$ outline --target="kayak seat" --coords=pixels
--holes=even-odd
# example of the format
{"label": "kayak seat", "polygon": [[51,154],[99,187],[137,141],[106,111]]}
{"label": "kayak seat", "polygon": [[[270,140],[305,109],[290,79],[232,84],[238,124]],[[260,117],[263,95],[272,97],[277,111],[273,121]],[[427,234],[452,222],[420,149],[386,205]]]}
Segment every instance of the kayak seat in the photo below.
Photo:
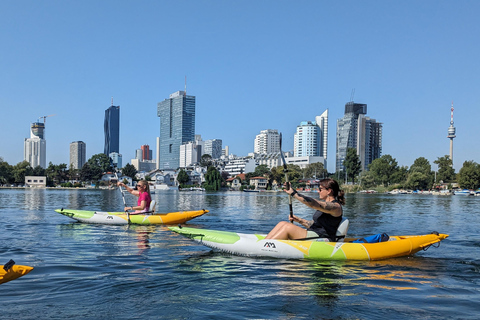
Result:
{"label": "kayak seat", "polygon": [[[335,242],[344,242],[345,237],[346,237],[349,225],[349,221],[347,218],[343,217],[342,216],[342,220],[337,229],[335,238]],[[316,238],[315,241],[325,242],[329,242],[332,241],[328,238]]]}
{"label": "kayak seat", "polygon": [[150,213],[154,213],[155,211],[156,202],[155,200],[151,200],[149,210]]}
{"label": "kayak seat", "polygon": [[338,228],[337,227],[336,238],[336,242],[343,242],[347,234],[348,229],[349,225],[349,221],[347,218],[343,217],[342,216],[342,220]]}

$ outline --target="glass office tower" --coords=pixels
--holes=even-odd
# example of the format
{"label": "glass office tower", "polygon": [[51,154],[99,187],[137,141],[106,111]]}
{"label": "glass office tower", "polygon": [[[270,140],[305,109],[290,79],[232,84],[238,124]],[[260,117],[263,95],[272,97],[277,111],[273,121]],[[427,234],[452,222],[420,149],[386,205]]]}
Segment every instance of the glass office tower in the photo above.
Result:
{"label": "glass office tower", "polygon": [[343,118],[337,120],[336,158],[336,171],[344,171],[343,161],[345,160],[348,148],[355,148],[362,166],[362,170],[368,170],[368,165],[375,159],[381,157],[382,145],[382,124],[373,119],[365,116],[367,112],[367,105],[349,102],[345,106],[345,113]]}
{"label": "glass office tower", "polygon": [[104,128],[105,137],[104,154],[108,156],[114,152],[119,153],[119,130],[120,106],[112,106],[105,111]]}
{"label": "glass office tower", "polygon": [[157,114],[160,119],[160,136],[159,157],[158,161],[159,165],[159,169],[177,169],[180,165],[180,146],[185,142],[195,141],[195,96],[188,96],[185,91],[178,91],[171,94],[169,98],[157,104]]}

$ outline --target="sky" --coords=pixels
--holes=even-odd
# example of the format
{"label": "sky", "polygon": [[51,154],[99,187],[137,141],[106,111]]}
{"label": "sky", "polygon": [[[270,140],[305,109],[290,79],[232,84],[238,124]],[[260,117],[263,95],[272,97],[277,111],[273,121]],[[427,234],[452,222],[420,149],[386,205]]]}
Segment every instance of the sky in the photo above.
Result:
{"label": "sky", "polygon": [[23,161],[24,139],[30,137],[30,124],[46,116],[47,163],[69,163],[69,144],[80,140],[86,142],[87,158],[104,151],[104,112],[112,103],[120,108],[120,149],[124,165],[135,157],[135,150],[147,143],[154,151],[161,127],[156,105],[172,93],[184,89],[187,78],[187,94],[196,96],[196,131],[204,140],[221,139],[232,155],[245,156],[253,150],[255,136],[262,130],[276,129],[283,134],[283,151],[293,151],[293,135],[301,121],[313,121],[328,108],[329,118],[327,170],[335,172],[336,121],[344,116],[344,105],[349,101],[367,104],[367,116],[383,124],[382,154],[389,154],[402,166],[410,167],[417,158],[426,157],[436,171],[435,160],[449,154],[450,109],[453,101],[455,133],[453,160],[457,173],[465,160],[480,163],[480,151],[477,129],[480,116],[480,49],[478,16],[480,1],[445,1],[441,0],[407,1],[303,1],[230,1],[196,0],[162,1],[158,0],[122,1],[0,0],[0,157],[12,165]]}

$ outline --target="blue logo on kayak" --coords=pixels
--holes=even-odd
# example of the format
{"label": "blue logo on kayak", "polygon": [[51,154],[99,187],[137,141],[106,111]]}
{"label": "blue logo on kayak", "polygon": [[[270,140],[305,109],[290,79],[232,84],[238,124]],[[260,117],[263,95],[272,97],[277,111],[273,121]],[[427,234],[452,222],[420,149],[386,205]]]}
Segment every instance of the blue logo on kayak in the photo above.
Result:
{"label": "blue logo on kayak", "polygon": [[276,248],[275,243],[270,242],[266,242],[264,246],[264,247],[271,248]]}

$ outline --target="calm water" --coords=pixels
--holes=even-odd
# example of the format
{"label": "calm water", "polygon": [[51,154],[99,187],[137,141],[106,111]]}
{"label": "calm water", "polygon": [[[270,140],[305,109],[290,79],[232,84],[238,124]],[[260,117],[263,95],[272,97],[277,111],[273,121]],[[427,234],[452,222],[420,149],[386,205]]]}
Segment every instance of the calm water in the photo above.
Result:
{"label": "calm water", "polygon": [[[164,226],[111,226],[82,224],[53,212],[57,207],[102,210],[122,210],[123,204],[119,191],[55,190],[24,190],[0,189],[0,265],[12,259],[21,264],[36,267],[31,273],[17,280],[0,285],[0,319],[234,319],[478,319],[480,296],[479,284],[480,258],[480,197],[415,195],[347,195],[345,214],[350,220],[349,236],[364,236],[384,232],[392,235],[429,233],[433,231],[450,234],[450,238],[442,242],[439,248],[431,248],[412,257],[373,262],[324,262],[246,258],[217,253],[169,231]],[[238,192],[218,193],[168,192],[152,195],[158,201],[157,210],[164,212],[204,208],[211,212],[189,222],[190,226],[244,232],[267,232],[279,221],[288,218],[288,199],[285,194],[243,193]],[[310,219],[312,211],[294,201],[294,213]],[[134,198],[127,198],[127,202],[133,203]]]}

